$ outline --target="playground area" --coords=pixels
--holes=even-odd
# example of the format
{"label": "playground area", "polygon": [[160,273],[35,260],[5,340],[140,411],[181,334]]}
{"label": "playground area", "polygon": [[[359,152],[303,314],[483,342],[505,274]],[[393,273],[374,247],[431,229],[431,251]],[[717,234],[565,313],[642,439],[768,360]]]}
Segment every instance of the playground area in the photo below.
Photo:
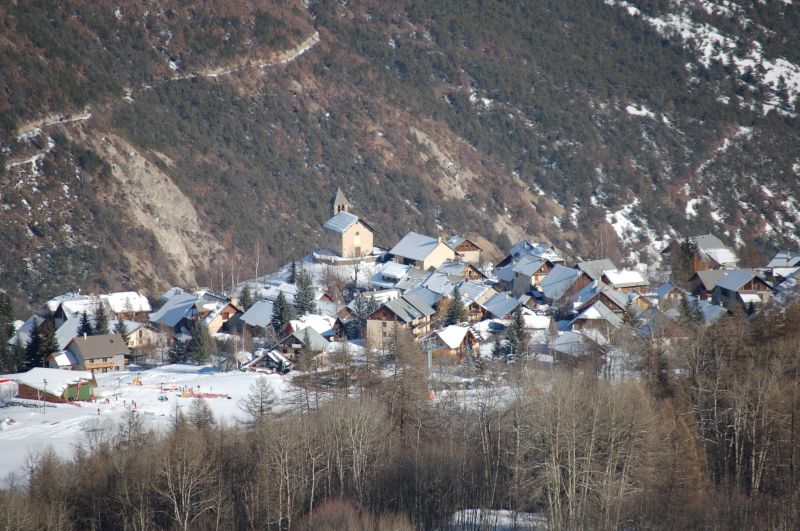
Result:
{"label": "playground area", "polygon": [[247,396],[251,384],[260,376],[267,378],[279,400],[287,395],[292,387],[290,377],[276,374],[265,375],[243,372],[219,372],[210,366],[168,365],[150,370],[97,374],[94,400],[61,404],[41,404],[31,400],[22,400],[0,410],[0,456],[0,479],[13,472],[21,472],[29,453],[43,451],[50,446],[60,456],[68,457],[87,435],[88,430],[95,429],[99,419],[110,428],[119,422],[126,411],[133,409],[141,413],[151,429],[168,429],[170,417],[177,407],[184,410],[197,398],[205,398],[219,424],[233,425],[244,417],[239,407],[240,400]]}

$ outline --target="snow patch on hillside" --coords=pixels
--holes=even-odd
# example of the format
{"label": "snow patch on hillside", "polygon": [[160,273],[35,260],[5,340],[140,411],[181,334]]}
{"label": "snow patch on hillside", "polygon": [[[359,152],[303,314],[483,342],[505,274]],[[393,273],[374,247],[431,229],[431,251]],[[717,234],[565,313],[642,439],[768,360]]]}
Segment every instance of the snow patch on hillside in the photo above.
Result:
{"label": "snow patch on hillside", "polygon": [[[676,36],[698,53],[698,62],[708,68],[714,60],[724,65],[733,67],[739,75],[751,74],[755,79],[754,84],[769,89],[771,93],[762,105],[762,112],[765,114],[772,110],[789,115],[794,116],[796,100],[800,97],[800,66],[782,57],[771,59],[765,58],[762,44],[755,40],[750,40],[747,53],[741,52],[740,39],[725,34],[711,24],[695,22],[691,17],[688,6],[684,5],[682,11],[657,17],[652,17],[642,14],[640,10],[626,0],[603,0],[606,5],[623,7],[630,15],[639,17],[665,36]],[[734,11],[738,11],[738,6],[729,2],[702,2],[704,9],[711,14],[722,16],[732,16]],[[784,108],[780,94],[782,87],[787,97],[790,110]],[[749,23],[746,19],[741,18],[740,22]]]}
{"label": "snow patch on hillside", "polygon": [[654,118],[655,114],[643,106],[637,107],[633,105],[626,106],[626,110],[629,114],[643,117]]}

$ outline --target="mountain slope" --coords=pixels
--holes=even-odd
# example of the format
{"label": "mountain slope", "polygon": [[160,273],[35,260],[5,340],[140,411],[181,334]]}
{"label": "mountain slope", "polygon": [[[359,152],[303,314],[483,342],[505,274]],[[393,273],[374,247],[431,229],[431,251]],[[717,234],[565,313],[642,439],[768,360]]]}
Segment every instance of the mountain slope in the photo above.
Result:
{"label": "mountain slope", "polygon": [[[798,12],[791,5],[693,2],[470,2],[380,1],[291,3],[225,2],[201,9],[166,0],[140,7],[122,2],[93,7],[75,0],[53,21],[44,8],[8,7],[0,15],[4,28],[17,28],[4,38],[0,51],[16,72],[34,70],[36,75],[1,76],[9,101],[2,109],[3,143],[2,222],[16,228],[4,237],[6,285],[38,297],[50,290],[99,283],[210,283],[249,269],[256,249],[272,264],[303,254],[316,243],[332,192],[339,186],[378,230],[376,243],[389,246],[407,230],[479,233],[502,246],[519,237],[547,238],[574,255],[652,262],[657,238],[711,230],[758,253],[797,243],[800,134],[796,114],[797,36],[790,30]],[[48,114],[52,122],[70,113],[82,120],[36,128]],[[41,206],[41,217],[31,226],[24,201]]]}

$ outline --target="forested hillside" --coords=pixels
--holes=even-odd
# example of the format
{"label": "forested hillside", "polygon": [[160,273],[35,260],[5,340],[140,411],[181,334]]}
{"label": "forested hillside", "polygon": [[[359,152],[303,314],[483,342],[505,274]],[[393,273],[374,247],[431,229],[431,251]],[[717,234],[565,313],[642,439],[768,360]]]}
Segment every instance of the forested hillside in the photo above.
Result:
{"label": "forested hillside", "polygon": [[0,6],[0,78],[4,95],[0,100],[3,284],[25,298],[90,285],[204,283],[223,268],[248,269],[257,248],[269,264],[300,256],[316,243],[333,191],[340,186],[377,231],[376,244],[390,246],[409,229],[445,235],[458,230],[482,235],[502,247],[521,236],[549,240],[569,254],[591,257],[606,255],[636,263],[655,260],[654,245],[665,236],[713,231],[729,242],[762,253],[797,244],[800,131],[796,115],[800,89],[798,7],[788,4],[635,1],[449,2],[408,1],[222,2],[196,4],[165,0],[146,2],[22,2]]}

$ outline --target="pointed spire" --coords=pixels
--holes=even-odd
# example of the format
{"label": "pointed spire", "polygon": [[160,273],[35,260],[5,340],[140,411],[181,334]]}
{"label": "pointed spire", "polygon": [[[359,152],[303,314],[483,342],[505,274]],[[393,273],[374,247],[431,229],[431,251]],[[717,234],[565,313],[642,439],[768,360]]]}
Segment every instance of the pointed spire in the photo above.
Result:
{"label": "pointed spire", "polygon": [[351,205],[340,188],[337,188],[337,191],[332,203],[333,203],[333,216],[342,211],[349,212]]}

